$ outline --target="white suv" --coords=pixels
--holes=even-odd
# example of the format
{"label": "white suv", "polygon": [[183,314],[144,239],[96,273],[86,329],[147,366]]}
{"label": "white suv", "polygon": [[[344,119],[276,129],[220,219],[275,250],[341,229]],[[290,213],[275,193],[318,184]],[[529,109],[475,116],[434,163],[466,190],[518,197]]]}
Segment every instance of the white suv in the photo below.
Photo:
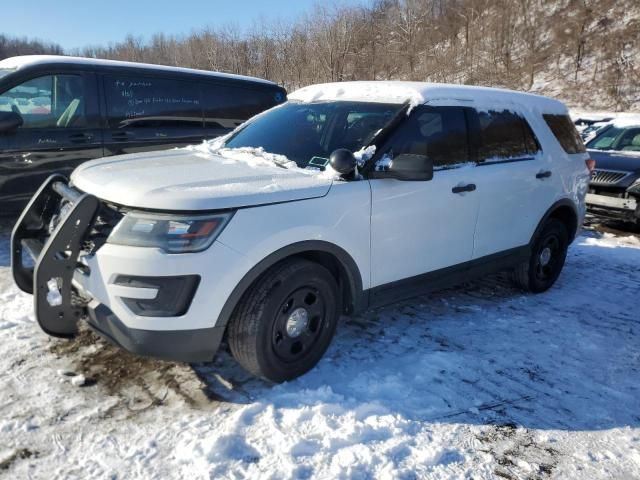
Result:
{"label": "white suv", "polygon": [[[36,318],[47,334],[73,337],[79,319],[87,317],[90,327],[131,352],[188,362],[211,361],[224,337],[237,361],[250,372],[275,382],[291,379],[311,369],[327,350],[340,315],[375,307],[498,270],[512,270],[517,284],[528,291],[543,292],[557,280],[568,248],[583,220],[591,163],[563,103],[543,97],[497,89],[403,82],[350,82],[306,87],[291,94],[287,103],[254,117],[223,139],[184,149],[113,157],[85,163],[74,172],[70,181],[53,175],[36,194],[14,228],[12,243],[14,279],[22,290],[34,293]],[[35,257],[35,269],[28,268],[25,252]]]}

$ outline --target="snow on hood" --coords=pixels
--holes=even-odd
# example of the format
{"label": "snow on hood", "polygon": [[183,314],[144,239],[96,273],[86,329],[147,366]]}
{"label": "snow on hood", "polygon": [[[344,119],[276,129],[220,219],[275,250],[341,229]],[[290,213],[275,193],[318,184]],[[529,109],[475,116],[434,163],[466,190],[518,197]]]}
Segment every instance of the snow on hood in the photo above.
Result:
{"label": "snow on hood", "polygon": [[315,172],[298,168],[285,157],[267,153],[260,149],[219,149],[221,141],[213,141],[197,146],[171,150],[109,157],[84,163],[74,171],[70,181],[79,189],[113,203],[136,208],[173,211],[210,210],[242,207],[320,197],[327,194],[333,179]]}

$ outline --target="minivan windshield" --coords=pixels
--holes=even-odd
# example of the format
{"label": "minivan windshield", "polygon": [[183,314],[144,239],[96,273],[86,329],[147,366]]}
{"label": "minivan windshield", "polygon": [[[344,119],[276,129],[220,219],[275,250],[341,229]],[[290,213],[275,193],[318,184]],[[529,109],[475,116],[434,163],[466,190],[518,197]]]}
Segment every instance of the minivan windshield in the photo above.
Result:
{"label": "minivan windshield", "polygon": [[334,101],[307,103],[290,101],[256,117],[229,138],[224,145],[225,148],[263,148],[265,152],[282,155],[293,161],[301,168],[310,166],[324,167],[327,163],[330,155],[335,149],[344,148],[354,152],[369,144],[374,137],[404,106],[397,104],[386,104],[367,102]]}
{"label": "minivan windshield", "polygon": [[640,125],[631,127],[617,127],[612,125],[603,129],[596,137],[587,143],[586,147],[590,149],[601,150],[609,150],[625,152],[640,152]]}
{"label": "minivan windshield", "polygon": [[1,69],[0,67],[0,78],[1,78],[13,72],[15,70],[13,69]]}

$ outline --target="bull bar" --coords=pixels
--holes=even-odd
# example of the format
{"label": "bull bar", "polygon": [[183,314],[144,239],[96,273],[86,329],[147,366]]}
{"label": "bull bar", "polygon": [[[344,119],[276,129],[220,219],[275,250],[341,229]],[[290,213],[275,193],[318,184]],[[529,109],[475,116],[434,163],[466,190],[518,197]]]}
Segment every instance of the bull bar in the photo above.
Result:
{"label": "bull bar", "polygon": [[[78,266],[78,260],[86,236],[94,222],[101,203],[95,196],[80,192],[70,187],[67,178],[62,175],[57,174],[49,177],[40,187],[20,216],[13,230],[11,238],[11,265],[13,277],[18,287],[24,292],[33,294],[35,317],[41,328],[49,335],[65,338],[73,337],[77,332],[77,322],[86,312],[85,305],[77,300],[77,292],[73,285],[73,278]],[[51,281],[54,282],[60,296],[55,302],[49,299]],[[25,252],[29,254],[33,260],[35,266],[25,265]],[[59,210],[63,201],[71,205],[66,211]]]}

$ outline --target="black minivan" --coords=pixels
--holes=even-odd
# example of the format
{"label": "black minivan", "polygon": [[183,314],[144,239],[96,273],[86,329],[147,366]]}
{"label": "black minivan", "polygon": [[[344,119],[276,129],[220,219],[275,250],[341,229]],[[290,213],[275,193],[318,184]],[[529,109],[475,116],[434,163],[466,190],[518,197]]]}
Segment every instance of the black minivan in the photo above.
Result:
{"label": "black minivan", "polygon": [[82,162],[100,157],[183,146],[225,134],[254,115],[286,100],[286,91],[275,83],[250,77],[182,68],[114,61],[58,56],[22,56],[0,60],[0,213],[15,213],[22,208],[44,180],[54,171],[67,175]]}

